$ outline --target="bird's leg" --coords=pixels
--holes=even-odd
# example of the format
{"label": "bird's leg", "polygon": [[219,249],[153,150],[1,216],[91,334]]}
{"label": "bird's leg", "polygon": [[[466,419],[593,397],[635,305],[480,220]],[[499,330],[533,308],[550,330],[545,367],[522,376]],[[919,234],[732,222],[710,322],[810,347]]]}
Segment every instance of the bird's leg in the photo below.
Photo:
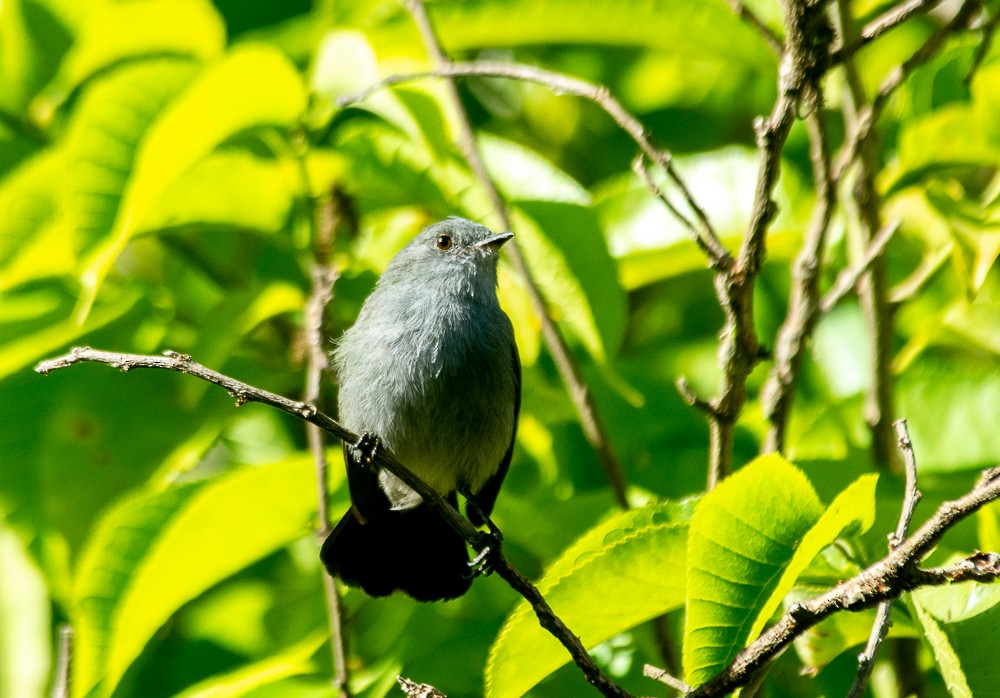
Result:
{"label": "bird's leg", "polygon": [[500,553],[503,540],[503,536],[501,531],[487,514],[482,509],[473,497],[463,493],[467,501],[467,507],[471,508],[486,524],[488,532],[481,534],[481,547],[474,558],[468,564],[470,569],[468,575],[471,579],[480,576],[487,576],[492,573],[497,557]]}
{"label": "bird's leg", "polygon": [[367,468],[372,469],[376,455],[381,444],[379,439],[375,434],[366,431],[361,434],[357,442],[351,446],[357,453],[359,463]]}

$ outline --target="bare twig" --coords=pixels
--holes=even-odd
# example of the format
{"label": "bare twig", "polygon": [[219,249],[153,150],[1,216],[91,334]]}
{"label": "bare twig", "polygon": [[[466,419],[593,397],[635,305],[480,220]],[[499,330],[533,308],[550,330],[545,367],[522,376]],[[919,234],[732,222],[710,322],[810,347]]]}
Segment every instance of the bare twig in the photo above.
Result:
{"label": "bare twig", "polygon": [[[876,466],[893,470],[896,466],[891,424],[894,408],[891,365],[894,311],[888,301],[887,261],[883,255],[877,255],[867,266],[859,281],[859,294],[872,342],[870,355],[872,381],[866,396],[864,411],[871,435],[871,453]],[[845,121],[852,136],[841,150],[841,162],[856,165],[856,180],[852,191],[862,244],[869,246],[881,226],[882,210],[881,196],[874,182],[879,165],[878,133],[872,129],[879,110],[874,102],[869,105],[857,66],[852,57],[843,62],[847,86],[843,109]],[[841,37],[854,36],[853,18],[847,0],[838,0],[835,4]],[[846,171],[846,165],[835,167],[835,177],[839,180]],[[894,88],[879,94],[889,95]],[[903,73],[900,68],[893,73]]]}
{"label": "bare twig", "polygon": [[673,688],[683,695],[689,693],[692,689],[689,685],[661,669],[649,664],[645,664],[643,670],[644,676],[661,682]]}
{"label": "bare twig", "polygon": [[[964,0],[951,20],[936,30],[909,58],[888,73],[870,104],[865,104],[864,92],[859,81],[852,77],[857,71],[850,60],[845,59],[844,64],[855,105],[855,122],[848,138],[840,151],[833,174],[837,180],[841,179],[845,171],[855,161],[863,143],[868,139],[881,113],[894,93],[914,70],[924,64],[938,52],[950,36],[967,28],[979,4],[977,0]],[[845,10],[841,15],[842,24],[850,24],[849,12]],[[850,26],[842,28],[842,33],[848,30]]]}
{"label": "bare twig", "polygon": [[[184,373],[225,388],[236,400],[237,406],[252,402],[266,404],[313,424],[347,443],[356,443],[359,437],[309,403],[291,400],[280,395],[257,388],[210,369],[194,361],[190,356],[166,350],[162,356],[119,353],[98,350],[79,346],[66,355],[42,362],[34,370],[44,375],[53,371],[88,362],[103,363],[125,372],[138,368],[158,368]],[[631,695],[618,686],[598,667],[581,642],[554,613],[535,586],[515,569],[499,550],[493,568],[508,584],[525,598],[538,616],[541,625],[560,641],[581,669],[586,679],[606,696],[627,697]],[[492,538],[480,532],[439,494],[402,465],[384,448],[375,453],[374,462],[377,467],[386,469],[419,494],[425,502],[474,548],[480,549],[492,543]]]}
{"label": "bare twig", "polygon": [[746,6],[742,0],[727,0],[733,12],[741,19],[758,31],[768,45],[769,49],[777,56],[781,56],[783,49],[783,40],[768,26],[767,26],[753,10]]}
{"label": "bare twig", "polygon": [[830,155],[826,124],[818,107],[806,119],[810,142],[810,156],[817,195],[811,224],[793,268],[794,280],[785,319],[778,331],[774,352],[774,362],[760,396],[763,411],[770,424],[763,449],[764,453],[784,450],[785,432],[795,394],[794,388],[801,368],[806,342],[812,334],[819,316],[819,288],[826,238],[836,201],[836,189],[830,175]]}
{"label": "bare twig", "polygon": [[[893,424],[905,465],[905,492],[903,504],[896,530],[889,537],[889,550],[893,551],[904,541],[921,495],[917,487],[917,479],[916,462],[905,419],[900,419]],[[859,698],[863,696],[874,666],[875,658],[888,632],[892,602],[890,598],[879,604],[874,624],[864,651],[858,657],[858,672],[848,694],[848,698]]]}
{"label": "bare twig", "polygon": [[1000,498],[1000,467],[984,471],[979,481],[969,493],[955,500],[943,503],[923,525],[883,559],[818,597],[795,605],[786,612],[778,622],[763,633],[737,656],[728,667],[690,693],[688,698],[704,698],[725,695],[749,682],[753,675],[791,643],[794,638],[832,614],[844,610],[855,611],[870,607],[919,587],[970,581],[988,582],[1000,578],[1000,555],[993,553],[977,553],[949,568],[924,570],[918,567],[919,563],[940,540],[946,531],[985,505]]}
{"label": "bare twig", "polygon": [[703,224],[697,226],[682,212],[676,207],[666,194],[653,180],[645,165],[645,156],[641,153],[633,160],[632,169],[640,178],[646,186],[688,230],[691,238],[708,257],[710,267],[717,270],[730,270],[735,262],[712,228]]}
{"label": "bare twig", "polygon": [[[322,378],[328,367],[328,357],[324,344],[324,334],[326,309],[333,298],[333,287],[339,275],[339,269],[329,263],[330,252],[340,219],[338,192],[332,190],[319,206],[315,228],[314,255],[315,259],[311,273],[312,287],[305,311],[305,337],[307,348],[306,383],[303,400],[309,404],[322,405]],[[323,577],[324,592],[331,634],[331,657],[334,670],[333,684],[340,698],[350,698],[349,677],[346,659],[347,649],[344,628],[344,616],[334,578],[324,573]],[[325,453],[324,431],[315,425],[306,423],[307,440],[315,465],[317,492],[317,534],[320,544],[329,536],[328,465]]]}
{"label": "bare twig", "polygon": [[350,106],[385,88],[412,81],[434,78],[483,77],[518,80],[542,85],[557,94],[574,96],[591,101],[608,114],[617,125],[631,138],[650,161],[663,168],[702,227],[712,234],[716,235],[704,209],[700,206],[673,164],[670,154],[657,146],[651,139],[645,126],[621,105],[606,87],[560,73],[529,65],[514,63],[487,61],[445,63],[434,70],[417,73],[390,76],[361,91],[339,97],[336,103],[342,107]]}
{"label": "bare twig", "polygon": [[861,259],[854,265],[841,271],[832,286],[824,295],[819,304],[820,313],[827,314],[838,304],[856,287],[860,279],[869,269],[874,260],[882,254],[889,242],[898,230],[900,223],[899,219],[894,219],[882,227],[871,241]]}
{"label": "bare twig", "polygon": [[756,125],[758,147],[760,158],[754,201],[748,229],[741,245],[735,268],[729,273],[716,275],[715,288],[725,318],[718,355],[722,375],[720,390],[711,402],[713,413],[709,418],[710,448],[708,487],[713,487],[731,471],[733,439],[736,422],[747,399],[747,379],[763,354],[754,329],[753,295],[756,279],[766,255],[766,232],[778,209],[772,195],[780,172],[781,153],[797,114],[818,109],[821,104],[821,80],[828,66],[828,50],[833,34],[822,3],[788,2],[785,7],[785,48],[779,72],[779,95],[768,117],[760,119]]}
{"label": "bare twig", "polygon": [[59,625],[58,632],[57,657],[51,694],[52,698],[69,698],[71,694],[71,684],[73,649],[73,628],[67,623]]}
{"label": "bare twig", "polygon": [[915,15],[929,10],[942,1],[940,0],[906,0],[893,7],[863,27],[856,39],[836,49],[831,56],[831,63],[838,64],[851,57],[859,50],[892,29],[902,24]]}

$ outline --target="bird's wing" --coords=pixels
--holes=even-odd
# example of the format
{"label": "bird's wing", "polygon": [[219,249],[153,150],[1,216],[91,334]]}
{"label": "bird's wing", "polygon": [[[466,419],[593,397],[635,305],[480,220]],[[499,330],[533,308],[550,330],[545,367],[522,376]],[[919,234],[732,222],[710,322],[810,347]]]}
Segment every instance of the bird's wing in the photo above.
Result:
{"label": "bird's wing", "polygon": [[[521,398],[521,365],[516,345],[512,344],[512,361],[515,379],[515,395],[513,423],[509,445],[495,473],[478,492],[472,496],[482,513],[488,516],[493,510],[498,494],[509,468],[514,449]],[[467,504],[466,509],[466,515],[474,525],[479,526],[486,523],[475,509]]]}

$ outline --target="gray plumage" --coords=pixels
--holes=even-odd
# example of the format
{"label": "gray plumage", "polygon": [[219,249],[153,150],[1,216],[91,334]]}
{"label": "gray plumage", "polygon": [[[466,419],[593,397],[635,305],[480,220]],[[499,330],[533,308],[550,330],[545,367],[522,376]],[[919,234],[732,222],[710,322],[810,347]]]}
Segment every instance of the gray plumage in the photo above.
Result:
{"label": "gray plumage", "polygon": [[[520,393],[520,372],[512,325],[500,306],[496,295],[499,248],[512,234],[495,234],[481,225],[459,218],[451,218],[424,229],[393,258],[360,312],[357,322],[342,336],[334,352],[334,365],[340,386],[339,417],[342,424],[356,433],[371,433],[407,467],[436,491],[453,499],[456,491],[471,497],[489,514],[511,457]],[[361,472],[351,449],[345,449],[352,496],[354,522],[341,523],[344,528],[382,518],[368,533],[392,518],[392,513],[414,510],[422,504],[421,497],[388,472],[379,472],[376,480]],[[333,573],[344,572],[334,541],[324,546],[324,560]],[[378,593],[378,585],[355,580],[370,593]],[[395,586],[421,598],[403,581]],[[424,594],[438,599],[457,594]],[[364,577],[364,571],[346,574]]]}

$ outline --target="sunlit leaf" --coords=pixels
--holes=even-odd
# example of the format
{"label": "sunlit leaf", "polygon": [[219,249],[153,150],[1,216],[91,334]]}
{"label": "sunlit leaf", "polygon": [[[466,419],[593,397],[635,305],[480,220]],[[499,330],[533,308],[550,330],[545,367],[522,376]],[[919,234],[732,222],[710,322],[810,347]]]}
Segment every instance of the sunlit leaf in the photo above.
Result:
{"label": "sunlit leaf", "polygon": [[181,486],[158,493],[133,495],[111,510],[98,525],[80,559],[72,613],[78,637],[73,686],[76,695],[84,695],[99,685],[99,695],[109,695],[127,669],[159,627],[184,604],[223,579],[305,533],[315,508],[312,466],[309,458],[295,458],[265,466],[245,467],[207,483]]}
{"label": "sunlit leaf", "polygon": [[517,202],[517,208],[529,218],[524,228],[518,230],[518,241],[524,250],[535,277],[558,314],[557,320],[565,322],[596,360],[603,361],[616,354],[624,332],[626,296],[617,279],[616,271],[594,211],[575,204],[524,200]]}
{"label": "sunlit leaf", "polygon": [[[648,619],[680,606],[684,599],[684,578],[676,572],[684,568],[691,502],[680,505],[664,502],[617,514],[588,532],[560,555],[537,585],[556,613],[589,648]],[[540,627],[532,609],[523,601],[508,618],[491,650],[486,672],[487,694],[490,698],[512,698],[522,695],[546,676],[570,660],[561,644]]]}
{"label": "sunlit leaf", "polygon": [[947,636],[933,617],[922,608],[918,601],[914,600],[913,604],[918,618],[923,628],[925,642],[929,644],[937,665],[952,698],[973,698],[973,694],[970,688],[960,660]]}
{"label": "sunlit leaf", "polygon": [[688,684],[698,685],[726,666],[745,644],[767,600],[778,587],[799,546],[823,515],[823,508],[813,488],[802,472],[778,456],[762,456],[724,481],[701,500],[692,521],[688,552],[688,577],[683,660]]}
{"label": "sunlit leaf", "polygon": [[73,251],[78,252],[89,249],[98,241],[110,234],[135,162],[137,151],[147,129],[161,111],[189,82],[199,68],[187,60],[159,59],[126,66],[93,83],[82,96],[75,112],[67,142],[68,180],[70,213],[78,237]]}
{"label": "sunlit leaf", "polygon": [[292,676],[301,675],[315,670],[310,658],[322,644],[325,638],[322,634],[312,636],[284,651],[224,675],[208,679],[178,694],[176,698],[239,698],[256,689],[273,684]]}
{"label": "sunlit leaf", "polygon": [[164,112],[150,128],[136,154],[135,164],[109,238],[87,261],[81,277],[83,292],[76,316],[85,316],[104,278],[135,231],[137,224],[172,184],[202,158],[229,137],[255,127],[274,126],[288,128],[300,117],[305,106],[306,95],[300,78],[294,67],[278,51],[260,46],[246,45],[235,50],[222,61],[206,70],[195,83]]}
{"label": "sunlit leaf", "polygon": [[170,55],[205,60],[221,55],[225,40],[225,28],[217,12],[210,3],[199,0],[135,0],[125,3],[110,2],[101,4],[88,14],[72,48],[60,66],[59,72],[35,102],[33,109],[37,114],[47,115],[63,103],[71,93],[90,77],[122,61],[143,57]]}

